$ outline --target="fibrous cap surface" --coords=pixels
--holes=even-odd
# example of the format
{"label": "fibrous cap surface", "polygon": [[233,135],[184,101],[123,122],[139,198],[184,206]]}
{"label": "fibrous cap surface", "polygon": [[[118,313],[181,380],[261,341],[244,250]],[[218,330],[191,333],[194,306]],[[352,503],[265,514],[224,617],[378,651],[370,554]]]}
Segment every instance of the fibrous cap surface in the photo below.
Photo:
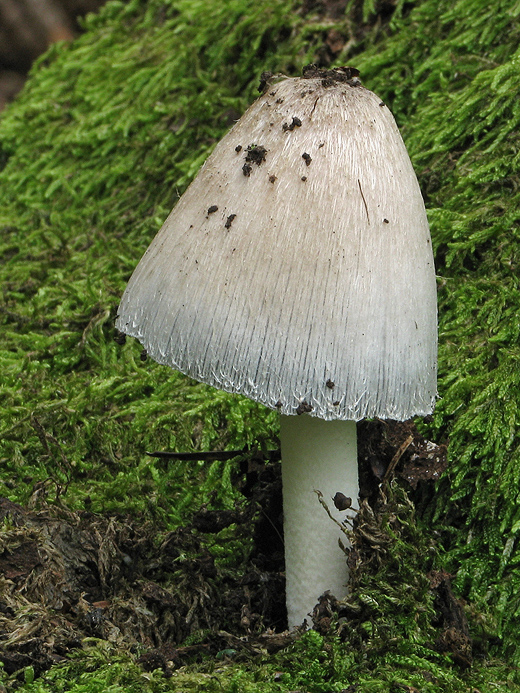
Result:
{"label": "fibrous cap surface", "polygon": [[120,304],[117,328],[138,339],[153,359],[224,390],[241,393],[285,414],[307,412],[325,419],[407,418],[432,412],[436,391],[437,322],[435,273],[428,224],[418,182],[392,114],[375,94],[352,82],[317,78],[288,78],[269,87],[219,143],[156,236],[131,278]]}

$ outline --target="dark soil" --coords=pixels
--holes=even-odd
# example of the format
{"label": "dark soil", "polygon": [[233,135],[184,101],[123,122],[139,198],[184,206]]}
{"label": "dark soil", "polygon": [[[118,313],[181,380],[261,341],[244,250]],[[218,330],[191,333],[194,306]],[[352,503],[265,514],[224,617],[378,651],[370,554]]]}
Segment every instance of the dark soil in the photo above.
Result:
{"label": "dark soil", "polygon": [[[266,459],[254,454],[242,458],[234,481],[245,497],[244,505],[233,510],[217,510],[202,506],[189,525],[166,533],[138,518],[99,515],[45,505],[34,511],[0,498],[0,518],[5,522],[0,536],[0,659],[9,675],[31,665],[37,675],[63,659],[88,636],[104,639],[141,654],[138,661],[146,671],[162,667],[165,673],[195,658],[215,654],[229,646],[255,652],[275,651],[295,641],[300,632],[286,632],[280,467],[273,453]],[[360,425],[360,472],[363,496],[376,508],[381,504],[378,489],[391,475],[403,478],[412,489],[437,478],[446,463],[446,449],[424,440],[411,423],[374,422]],[[471,646],[464,611],[452,592],[448,575],[438,572],[429,577],[439,616],[438,650],[454,652],[462,662],[469,662]],[[230,528],[237,537],[252,538],[253,548],[246,563],[233,570],[220,568],[211,551],[216,535]],[[313,618],[315,629],[326,634],[341,608],[332,595],[325,595],[316,607]],[[372,559],[366,539],[367,514],[359,513],[359,525],[364,524],[364,536],[355,553],[368,565]],[[182,645],[189,635],[196,644]],[[370,518],[377,517],[365,502]]]}
{"label": "dark soil", "polygon": [[[214,654],[227,646],[228,631],[242,636],[271,627],[283,632],[286,622],[284,601],[283,546],[281,536],[281,484],[275,466],[252,458],[245,463],[248,467],[236,477],[247,499],[243,508],[235,510],[213,510],[203,507],[193,518],[192,525],[161,534],[156,527],[137,518],[100,516],[87,512],[73,512],[61,507],[45,506],[37,510],[27,510],[5,499],[0,499],[0,519],[5,520],[0,539],[0,658],[8,674],[31,665],[37,675],[62,659],[88,636],[105,639],[125,647],[146,650],[140,661],[144,668],[173,667],[201,654]],[[255,544],[246,566],[240,566],[236,573],[219,567],[211,552],[214,536],[232,524],[238,537],[253,535]],[[212,633],[199,646],[180,647],[185,638],[203,631]]]}

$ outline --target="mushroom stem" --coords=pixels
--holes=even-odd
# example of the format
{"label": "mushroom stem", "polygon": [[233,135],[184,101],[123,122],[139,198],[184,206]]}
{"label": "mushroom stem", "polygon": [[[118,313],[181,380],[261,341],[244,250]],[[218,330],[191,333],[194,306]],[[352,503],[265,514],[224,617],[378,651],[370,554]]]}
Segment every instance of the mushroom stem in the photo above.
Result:
{"label": "mushroom stem", "polygon": [[356,426],[355,421],[341,420],[327,421],[306,415],[298,416],[287,416],[281,415],[281,437],[286,585],[286,596],[289,629],[301,624],[306,617],[310,623],[309,615],[318,601],[319,596],[328,590],[339,599],[346,595],[348,574],[345,555],[338,545],[338,539],[345,541],[345,536],[320,505],[315,490],[321,491],[332,515],[341,522],[346,516],[335,509],[332,499],[338,491],[352,498],[353,506],[357,504],[358,486]]}

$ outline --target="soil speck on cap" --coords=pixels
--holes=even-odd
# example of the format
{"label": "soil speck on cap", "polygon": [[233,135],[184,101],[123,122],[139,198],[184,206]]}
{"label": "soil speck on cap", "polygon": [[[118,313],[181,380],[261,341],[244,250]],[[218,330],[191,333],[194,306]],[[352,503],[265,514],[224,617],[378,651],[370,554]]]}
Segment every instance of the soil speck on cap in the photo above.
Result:
{"label": "soil speck on cap", "polygon": [[265,93],[270,85],[270,82],[273,76],[273,73],[269,71],[265,71],[261,73],[259,86],[258,87],[258,92]]}
{"label": "soil speck on cap", "polygon": [[237,153],[241,151],[242,149],[242,145],[237,145],[235,148],[235,150]]}
{"label": "soil speck on cap", "polygon": [[302,156],[307,166],[309,166],[312,161],[312,160],[311,156],[307,153],[303,153]]}
{"label": "soil speck on cap", "polygon": [[311,64],[303,67],[303,78],[310,79],[320,78],[323,87],[330,87],[339,82],[346,83],[350,86],[360,86],[362,81],[358,78],[360,73],[358,69],[352,67],[344,66],[330,69],[320,68],[316,64]]}
{"label": "soil speck on cap", "polygon": [[330,389],[333,389],[335,386],[335,382],[330,379],[329,378],[326,382],[326,386]]}
{"label": "soil speck on cap", "polygon": [[219,210],[217,205],[213,205],[209,207],[207,211],[208,214],[212,214]]}
{"label": "soil speck on cap", "polygon": [[226,221],[225,224],[225,228],[228,229],[231,227],[232,223],[236,216],[236,214],[232,214],[228,216]]}
{"label": "soil speck on cap", "polygon": [[383,219],[383,223],[388,224],[389,222],[389,220],[385,218]]}
{"label": "soil speck on cap", "polygon": [[269,182],[274,184],[274,183],[277,179],[277,178],[274,174],[269,176]]}
{"label": "soil speck on cap", "polygon": [[302,176],[301,179],[303,182],[307,181],[307,177],[306,176]]}
{"label": "soil speck on cap", "polygon": [[311,412],[313,408],[310,404],[303,400],[298,406],[296,409],[296,414],[298,415],[302,415],[302,414]]}
{"label": "soil speck on cap", "polygon": [[243,165],[242,169],[244,176],[249,177],[251,173],[252,168],[250,164],[247,163]]}
{"label": "soil speck on cap", "polygon": [[259,166],[266,158],[267,150],[265,147],[256,145],[249,145],[247,149],[245,160],[249,163],[254,163]]}
{"label": "soil speck on cap", "polygon": [[294,127],[299,127],[302,125],[302,121],[297,117],[296,116],[292,118],[292,120],[291,125],[286,122],[283,124],[282,128],[284,132],[288,131],[292,131],[296,128]]}

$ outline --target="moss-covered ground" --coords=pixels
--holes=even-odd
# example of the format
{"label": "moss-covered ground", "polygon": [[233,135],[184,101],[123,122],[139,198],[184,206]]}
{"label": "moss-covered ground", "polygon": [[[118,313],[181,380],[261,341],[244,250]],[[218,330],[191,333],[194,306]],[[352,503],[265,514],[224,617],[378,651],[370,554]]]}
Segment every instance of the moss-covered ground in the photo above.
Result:
{"label": "moss-covered ground", "polygon": [[[154,522],[162,530],[180,527],[203,502],[219,509],[232,508],[239,497],[231,482],[232,462],[167,462],[145,456],[148,449],[203,450],[276,445],[277,416],[246,400],[215,391],[142,358],[138,344],[115,342],[113,324],[119,298],[134,266],[173,205],[216,142],[252,100],[262,70],[298,74],[305,63],[356,65],[365,83],[391,107],[402,130],[423,190],[431,226],[439,284],[439,403],[426,432],[435,442],[449,442],[450,467],[418,517],[413,513],[415,551],[403,550],[403,561],[362,583],[361,593],[374,608],[374,619],[365,624],[364,650],[337,636],[311,632],[292,647],[270,656],[228,651],[219,658],[184,666],[167,679],[161,672],[144,673],[131,653],[94,640],[34,681],[32,672],[4,684],[32,693],[118,691],[310,691],[474,691],[519,690],[520,533],[520,180],[520,5],[517,0],[437,0],[348,2],[345,12],[333,12],[335,3],[282,0],[113,0],[97,15],[86,20],[85,33],[71,45],[57,45],[39,60],[22,95],[0,118],[0,384],[0,494],[22,504],[57,503],[98,513],[126,513]],[[468,671],[430,648],[430,633],[417,614],[430,606],[419,582],[406,619],[396,605],[410,597],[409,576],[424,569],[422,548],[435,539],[437,564],[453,574],[455,591],[466,600],[470,623],[485,641]],[[389,625],[384,645],[369,636],[375,622]]]}

